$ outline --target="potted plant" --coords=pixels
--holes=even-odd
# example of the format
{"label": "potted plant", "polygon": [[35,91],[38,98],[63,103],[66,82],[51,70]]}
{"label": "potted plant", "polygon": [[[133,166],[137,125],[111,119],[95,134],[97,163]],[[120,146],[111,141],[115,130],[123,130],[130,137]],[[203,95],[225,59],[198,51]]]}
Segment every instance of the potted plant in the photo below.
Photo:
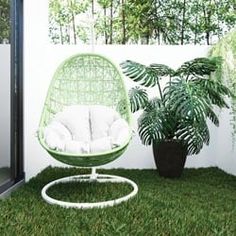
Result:
{"label": "potted plant", "polygon": [[[124,74],[134,81],[140,84],[143,87],[134,87],[129,92],[132,113],[142,109],[143,111],[138,120],[138,129],[139,135],[143,144],[153,146],[153,151],[157,168],[160,175],[166,177],[177,177],[181,176],[187,156],[199,153],[204,144],[209,145],[210,136],[207,121],[209,120],[219,127],[219,121],[217,116],[214,111],[215,107],[224,108],[228,108],[225,98],[231,96],[230,90],[219,81],[215,79],[212,75],[218,68],[221,64],[220,58],[214,58],[198,58],[184,63],[176,70],[162,64],[153,64],[146,66],[136,62],[128,60],[122,63],[121,66]],[[156,97],[150,99],[144,87],[150,88],[156,86],[158,92]],[[166,80],[163,86],[160,82]]]}

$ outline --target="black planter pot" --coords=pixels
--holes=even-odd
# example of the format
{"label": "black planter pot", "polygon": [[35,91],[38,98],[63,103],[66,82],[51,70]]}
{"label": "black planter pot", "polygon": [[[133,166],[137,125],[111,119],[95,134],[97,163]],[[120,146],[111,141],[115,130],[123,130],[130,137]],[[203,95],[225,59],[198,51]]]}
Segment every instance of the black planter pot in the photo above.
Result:
{"label": "black planter pot", "polygon": [[163,177],[172,178],[176,178],[180,177],[183,171],[186,160],[187,155],[186,154],[186,150],[181,141],[172,139],[174,140],[166,140],[159,143],[153,144],[153,152],[156,165],[159,175]]}

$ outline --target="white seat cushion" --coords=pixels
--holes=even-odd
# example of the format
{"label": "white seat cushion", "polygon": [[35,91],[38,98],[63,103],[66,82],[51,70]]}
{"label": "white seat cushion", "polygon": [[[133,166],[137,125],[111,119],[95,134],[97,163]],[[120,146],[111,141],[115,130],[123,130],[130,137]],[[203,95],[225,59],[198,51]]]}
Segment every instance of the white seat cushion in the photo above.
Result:
{"label": "white seat cushion", "polygon": [[73,154],[80,153],[88,153],[90,152],[89,143],[80,141],[70,140],[65,143],[65,152],[70,153],[75,153]]}
{"label": "white seat cushion", "polygon": [[128,124],[116,111],[108,107],[97,105],[88,106],[82,105],[74,105],[66,107],[62,112],[57,113],[52,122],[45,128],[44,133],[45,141],[51,149],[63,151],[69,153],[97,153],[109,151],[113,148],[124,144],[130,136],[130,132]]}
{"label": "white seat cushion", "polygon": [[62,112],[60,112],[55,116],[54,120],[61,122],[64,126],[66,126],[71,133],[72,135],[72,139],[76,141],[78,141],[89,142],[91,138],[90,139],[90,134],[89,113],[89,108],[88,106],[78,105],[67,106]]}
{"label": "white seat cushion", "polygon": [[107,136],[109,137],[105,137],[91,141],[90,144],[90,152],[93,153],[97,153],[104,152],[108,151],[112,149],[111,137]]}
{"label": "white seat cushion", "polygon": [[91,134],[92,140],[101,139],[99,138],[107,137],[108,135],[109,128],[114,121],[120,117],[120,115],[114,110],[108,107],[99,105],[92,105],[94,106],[90,106],[90,118],[91,130]]}

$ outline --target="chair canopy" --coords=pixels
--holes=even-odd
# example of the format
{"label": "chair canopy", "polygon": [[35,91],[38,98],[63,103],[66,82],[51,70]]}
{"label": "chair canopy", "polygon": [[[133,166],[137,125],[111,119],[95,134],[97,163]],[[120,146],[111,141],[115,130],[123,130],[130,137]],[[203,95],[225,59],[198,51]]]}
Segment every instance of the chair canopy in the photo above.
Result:
{"label": "chair canopy", "polygon": [[117,68],[109,59],[97,54],[78,54],[64,61],[57,69],[52,79],[45,102],[39,126],[39,140],[42,146],[56,159],[64,163],[75,166],[89,167],[102,165],[112,161],[119,157],[126,149],[130,140],[130,137],[124,145],[113,149],[108,152],[101,153],[81,154],[74,154],[51,150],[44,141],[43,132],[44,129],[58,112],[62,111],[64,107],[72,105],[103,105],[115,109],[128,123],[130,126],[130,106],[127,92],[124,83],[122,75]]}

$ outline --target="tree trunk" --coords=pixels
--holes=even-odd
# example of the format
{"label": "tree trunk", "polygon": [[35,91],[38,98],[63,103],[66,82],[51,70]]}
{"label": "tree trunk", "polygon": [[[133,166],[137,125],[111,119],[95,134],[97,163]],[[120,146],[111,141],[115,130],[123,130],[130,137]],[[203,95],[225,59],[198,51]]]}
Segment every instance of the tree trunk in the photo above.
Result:
{"label": "tree trunk", "polygon": [[194,45],[198,44],[197,43],[197,34],[196,25],[196,21],[195,19],[195,24],[194,37]]}
{"label": "tree trunk", "polygon": [[75,20],[74,13],[72,17],[73,30],[74,44],[77,44],[77,40],[76,31]]}
{"label": "tree trunk", "polygon": [[146,42],[147,46],[149,44],[149,40],[150,38],[148,34],[146,37]]}
{"label": "tree trunk", "polygon": [[106,11],[106,7],[104,7],[104,30],[105,44],[108,44],[108,40],[107,29],[107,21],[106,17],[107,19]]}
{"label": "tree trunk", "polygon": [[158,45],[162,44],[161,43],[160,30],[160,28],[158,26],[157,33]]}
{"label": "tree trunk", "polygon": [[211,23],[212,10],[211,12],[210,8],[207,13],[207,17],[208,25],[209,28],[208,28],[206,36],[207,38],[207,45],[210,45],[211,44],[210,39],[210,32],[211,34],[209,27],[210,29]]}
{"label": "tree trunk", "polygon": [[91,7],[92,20],[93,22],[90,28],[91,32],[91,37],[90,35],[91,41],[92,51],[94,51],[94,47],[96,46],[94,46],[97,39],[96,35],[95,24],[94,20],[95,12],[95,7],[94,0],[91,1],[92,6],[91,4],[92,9]]}
{"label": "tree trunk", "polygon": [[126,24],[125,20],[126,22],[125,15],[125,0],[122,0],[122,25],[123,31],[122,44],[125,44],[126,42]]}
{"label": "tree trunk", "polygon": [[74,2],[70,1],[71,12],[72,18],[72,24],[73,32],[74,44],[77,44],[77,40],[76,29],[75,21],[75,17],[73,9],[72,5],[73,7],[73,3]]}
{"label": "tree trunk", "polygon": [[66,34],[67,40],[66,40],[68,44],[71,44],[70,29],[70,25],[66,27]]}
{"label": "tree trunk", "polygon": [[217,22],[217,28],[218,26],[217,33],[218,38],[220,41],[221,37],[220,32],[221,32],[220,27],[220,21],[218,17]]}
{"label": "tree trunk", "polygon": [[60,34],[61,44],[64,44],[63,35],[62,25],[60,23]]}
{"label": "tree trunk", "polygon": [[198,17],[198,12],[199,6],[197,1],[196,5],[197,3],[196,7],[197,5],[196,12],[195,20],[194,35],[194,45],[198,44],[197,43],[197,38],[198,32],[197,31]]}
{"label": "tree trunk", "polygon": [[113,42],[113,0],[111,0],[110,11],[110,44],[114,43]]}
{"label": "tree trunk", "polygon": [[182,18],[181,33],[181,45],[185,44],[184,43],[184,39],[185,25],[185,21],[186,7],[186,0],[184,0],[183,5],[183,11]]}
{"label": "tree trunk", "polygon": [[206,39],[207,45],[210,45],[210,32],[208,30],[206,33]]}
{"label": "tree trunk", "polygon": [[210,45],[210,34],[209,27],[211,23],[211,12],[209,9],[206,13],[206,9],[203,3],[204,22],[205,24],[205,37],[207,45]]}

